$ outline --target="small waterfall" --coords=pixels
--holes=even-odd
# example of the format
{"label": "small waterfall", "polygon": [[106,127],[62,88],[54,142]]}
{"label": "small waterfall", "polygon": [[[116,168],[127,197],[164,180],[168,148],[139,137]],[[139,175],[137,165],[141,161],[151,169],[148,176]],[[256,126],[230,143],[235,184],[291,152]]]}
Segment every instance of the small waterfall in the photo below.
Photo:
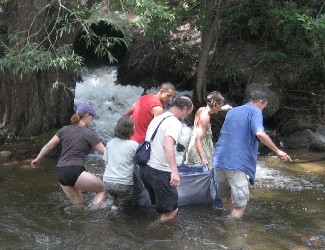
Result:
{"label": "small waterfall", "polygon": [[75,97],[75,104],[83,102],[91,104],[95,111],[97,116],[92,123],[92,127],[105,142],[109,141],[113,135],[114,127],[118,119],[122,116],[124,111],[136,101],[143,92],[143,88],[129,85],[123,86],[116,83],[116,76],[117,70],[113,67],[104,67],[87,72],[82,77],[83,81],[76,84]]}
{"label": "small waterfall", "polygon": [[[144,90],[142,87],[130,86],[132,85],[123,86],[116,83],[116,77],[117,71],[115,67],[103,67],[98,69],[87,71],[82,77],[83,81],[76,84],[75,97],[75,105],[83,102],[91,104],[95,111],[97,116],[93,121],[91,126],[105,142],[109,141],[112,138],[114,127],[117,121],[122,115],[125,110],[129,107],[140,97]],[[180,143],[185,146],[186,145],[191,133],[191,128],[183,124],[182,133],[180,139]],[[145,91],[148,93],[156,93],[158,88],[152,88]],[[186,91],[187,94],[190,91]]]}

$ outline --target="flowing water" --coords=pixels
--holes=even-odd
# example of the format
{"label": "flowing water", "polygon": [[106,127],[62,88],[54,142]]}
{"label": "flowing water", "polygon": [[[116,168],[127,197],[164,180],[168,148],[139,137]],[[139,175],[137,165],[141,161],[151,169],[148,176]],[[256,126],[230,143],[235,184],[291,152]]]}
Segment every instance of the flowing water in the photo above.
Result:
{"label": "flowing water", "polygon": [[[0,165],[0,249],[298,249],[325,249],[325,154],[292,151],[293,163],[282,164],[273,156],[259,156],[256,183],[251,190],[251,198],[242,221],[233,221],[228,218],[229,211],[218,214],[207,205],[182,206],[175,221],[163,224],[155,223],[159,216],[153,208],[133,208],[129,211],[115,213],[106,208],[92,209],[87,206],[94,194],[89,193],[85,194],[85,206],[75,207],[71,206],[57,183],[55,168],[56,161],[52,159],[44,159],[41,167],[33,170],[30,166],[30,160],[22,162],[10,162]],[[123,109],[132,103],[142,92],[142,88],[129,86],[119,86],[114,84],[114,71],[106,74],[107,68],[88,74],[84,83],[78,83],[76,90],[76,102],[87,101],[94,105],[99,119],[94,121],[94,127],[105,141],[112,137],[113,128]],[[91,155],[87,161],[86,168],[91,172],[101,177],[105,166],[98,155]]]}

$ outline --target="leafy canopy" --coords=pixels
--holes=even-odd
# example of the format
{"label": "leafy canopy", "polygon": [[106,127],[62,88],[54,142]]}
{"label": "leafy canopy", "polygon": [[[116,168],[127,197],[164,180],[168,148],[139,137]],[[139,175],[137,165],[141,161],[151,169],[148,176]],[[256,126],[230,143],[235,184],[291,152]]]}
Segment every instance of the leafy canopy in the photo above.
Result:
{"label": "leafy canopy", "polygon": [[[95,54],[101,57],[107,57],[111,63],[115,60],[109,49],[115,44],[123,44],[127,45],[130,40],[129,33],[124,29],[121,23],[121,19],[116,16],[113,18],[100,16],[99,12],[102,7],[102,4],[95,4],[90,9],[78,3],[72,6],[66,5],[60,0],[56,0],[42,8],[35,16],[33,21],[28,29],[24,31],[18,31],[9,37],[9,44],[2,43],[1,46],[3,47],[5,56],[0,59],[0,70],[8,70],[22,77],[24,75],[53,68],[72,71],[77,75],[80,74],[84,66],[82,57],[73,52],[73,44],[61,42],[66,37],[72,36],[81,31],[82,37],[86,42],[87,47],[94,47]],[[92,29],[100,24],[98,23],[105,23],[114,29],[122,32],[125,37],[112,37],[104,35],[99,35]],[[46,22],[39,27],[36,27],[36,19],[42,17]]]}

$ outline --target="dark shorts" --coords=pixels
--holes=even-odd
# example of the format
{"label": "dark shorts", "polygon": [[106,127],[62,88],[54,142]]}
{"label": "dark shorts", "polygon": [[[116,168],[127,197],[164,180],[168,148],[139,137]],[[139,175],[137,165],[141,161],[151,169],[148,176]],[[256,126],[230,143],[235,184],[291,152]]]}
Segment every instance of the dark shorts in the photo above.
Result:
{"label": "dark shorts", "polygon": [[140,167],[140,174],[144,184],[148,191],[150,198],[152,204],[155,204],[157,211],[161,213],[166,213],[170,212],[174,210],[178,207],[178,193],[177,188],[171,186],[170,181],[171,173],[169,172],[157,170],[148,166]]}
{"label": "dark shorts", "polygon": [[83,166],[79,167],[73,166],[74,167],[68,166],[70,167],[57,167],[57,171],[59,183],[62,185],[67,186],[74,186],[77,180],[83,171],[86,171],[84,167]]}

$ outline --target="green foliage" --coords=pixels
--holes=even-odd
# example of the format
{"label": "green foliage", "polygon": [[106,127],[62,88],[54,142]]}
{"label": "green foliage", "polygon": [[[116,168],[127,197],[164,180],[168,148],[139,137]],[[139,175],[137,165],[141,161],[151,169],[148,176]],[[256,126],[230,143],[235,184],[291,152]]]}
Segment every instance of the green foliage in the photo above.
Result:
{"label": "green foliage", "polygon": [[57,130],[58,129],[51,129],[37,136],[31,138],[33,142],[34,145],[40,148],[41,147],[42,147],[56,134]]}
{"label": "green foliage", "polygon": [[112,10],[117,10],[123,13],[127,13],[133,15],[134,19],[132,22],[135,26],[141,29],[145,30],[147,36],[155,38],[161,38],[169,34],[170,30],[174,30],[180,25],[182,21],[192,13],[191,7],[195,1],[193,0],[181,0],[177,1],[169,0],[158,0],[154,1],[150,0],[114,0],[110,2]]}
{"label": "green foliage", "polygon": [[[131,39],[129,32],[125,32],[123,25],[118,18],[110,18],[102,17],[93,12],[98,10],[100,5],[95,5],[91,16],[87,18],[87,16],[90,14],[81,9],[76,9],[75,11],[71,11],[66,14],[58,19],[59,27],[57,31],[58,35],[60,38],[64,35],[72,33],[75,33],[75,28],[78,23],[82,26],[82,36],[81,38],[85,40],[87,48],[92,47],[96,55],[100,57],[107,57],[111,63],[116,60],[112,55],[110,51],[111,47],[117,44],[123,44],[127,46]],[[119,37],[114,37],[105,35],[97,35],[93,28],[100,25],[104,25],[109,26],[112,30],[119,31],[123,32],[124,36],[123,38]]]}
{"label": "green foliage", "polygon": [[95,54],[96,54],[100,57],[108,57],[111,63],[116,60],[115,59],[112,55],[110,51],[111,48],[116,44],[124,44],[126,47],[131,39],[127,35],[122,38],[120,37],[110,37],[105,35],[101,36],[97,35],[96,33],[92,31],[92,26],[95,26],[100,24],[101,22],[108,25],[114,30],[119,31],[123,29],[114,23],[110,22],[111,20],[106,19],[102,18],[97,18],[95,19],[91,19],[86,22],[85,21],[85,26],[84,33],[81,37],[86,41],[86,45],[88,49],[90,47],[95,47]]}
{"label": "green foliage", "polygon": [[70,93],[74,93],[76,91],[72,88],[67,87],[65,83],[57,81],[52,84],[52,88],[50,89],[50,93],[52,94],[56,92],[60,89],[61,89],[63,94],[67,96],[71,95],[70,94]]}
{"label": "green foliage", "polygon": [[244,67],[241,65],[234,65],[230,67],[231,68],[226,69],[225,76],[226,80],[232,82],[232,80],[235,84],[237,81],[236,79],[239,73],[239,71]]}
{"label": "green foliage", "polygon": [[[69,69],[73,71],[76,75],[79,75],[82,68],[83,61],[82,57],[74,53],[70,44],[65,44],[67,45],[63,45],[56,50],[55,57],[52,57],[49,66],[51,66],[65,70]],[[53,55],[53,53],[50,54]]]}
{"label": "green foliage", "polygon": [[225,12],[224,16],[221,21],[220,26],[220,34],[224,37],[233,37],[231,36],[242,37],[247,31],[247,24],[249,20],[249,16],[247,11],[243,7],[242,5],[231,5]]}
{"label": "green foliage", "polygon": [[0,12],[4,11],[4,9],[6,9],[11,0],[1,0],[0,3]]}
{"label": "green foliage", "polygon": [[248,27],[251,35],[259,35],[263,26],[264,26],[264,19],[260,17],[254,17],[250,19],[249,20],[247,24]]}
{"label": "green foliage", "polygon": [[[44,24],[45,29],[40,28],[32,35],[30,30],[15,33],[10,37],[9,44],[2,44],[5,56],[0,59],[0,70],[9,70],[21,77],[24,75],[49,69],[52,67],[59,69],[71,71],[78,76],[83,69],[83,58],[74,53],[72,44],[60,44],[60,39],[68,35],[76,33],[77,27],[81,27],[81,31],[86,42],[87,47],[93,47],[96,54],[100,57],[107,57],[111,63],[115,60],[110,51],[111,47],[115,44],[123,44],[127,45],[130,40],[128,33],[122,27],[118,18],[104,18],[97,15],[101,5],[95,5],[90,10],[80,5],[76,5],[71,9],[64,5],[59,1],[53,1],[52,5],[45,6],[39,14],[35,18],[46,12],[54,11],[57,16],[54,23],[51,20]],[[126,35],[122,38],[97,35],[93,28],[100,24],[98,23],[103,23],[110,26],[116,30],[121,31]],[[36,35],[41,37],[38,41],[34,41]]]}
{"label": "green foliage", "polygon": [[298,22],[300,22],[302,28],[304,28],[307,33],[309,33],[317,35],[318,39],[320,39],[324,44],[325,40],[325,14],[321,15],[317,18],[312,18],[312,17],[305,14],[296,14],[296,18]]}
{"label": "green foliage", "polygon": [[[192,32],[197,32],[204,26],[206,21],[215,10],[207,8],[212,1],[184,0],[110,0],[106,13],[103,3],[94,4],[90,10],[78,4],[79,1],[64,1],[54,0],[35,17],[40,16],[46,12],[56,14],[52,16],[51,22],[45,23],[46,31],[41,30],[32,35],[30,30],[18,33],[11,37],[9,44],[3,45],[5,56],[0,61],[0,70],[11,70],[22,77],[25,74],[45,70],[51,67],[65,70],[69,69],[78,75],[81,71],[83,66],[83,59],[74,53],[71,43],[63,46],[58,42],[68,36],[80,32],[88,48],[94,48],[94,52],[100,57],[107,57],[111,63],[115,60],[109,51],[114,44],[128,45],[131,39],[129,29],[133,25],[141,29],[147,37],[155,46],[155,53],[159,58],[160,48],[167,45],[174,52],[170,57],[180,54],[186,56],[191,55],[191,48],[187,47],[186,42],[176,40],[170,41],[170,33],[177,34],[177,28],[187,22],[195,23]],[[325,41],[325,16],[322,2],[317,0],[303,1],[290,1],[276,0],[272,1],[258,0],[244,0],[230,5],[222,15],[219,31],[219,41],[236,40],[240,39],[267,44],[267,50],[260,58],[277,74],[289,69],[293,72],[295,68],[299,68],[301,76],[306,77],[313,82],[324,77],[325,57],[324,47]],[[105,35],[98,35],[95,31],[95,27],[103,24],[123,33],[124,37],[109,37]],[[225,70],[225,78],[235,82],[241,66],[235,66]],[[40,34],[44,34],[37,42],[34,38]],[[295,77],[293,82],[299,85],[299,77]],[[2,2],[7,4],[8,0]]]}
{"label": "green foliage", "polygon": [[269,11],[268,16],[268,21],[265,29],[269,31],[270,42],[271,40],[275,46],[284,46],[284,48],[299,50],[301,52],[307,51],[309,46],[307,43],[304,30],[297,20],[296,14],[300,14],[302,10],[297,7],[296,4],[288,3],[283,6],[280,6]]}
{"label": "green foliage", "polygon": [[276,74],[291,74],[290,79],[284,83],[290,88],[295,87],[300,88],[304,86],[306,80],[316,84],[325,77],[325,19],[323,1],[285,1],[279,0],[266,2],[262,0],[253,0],[251,1],[244,1],[240,4],[235,4],[228,8],[222,19],[221,26],[221,35],[222,39],[229,39],[236,40],[241,39],[254,42],[257,41],[261,44],[268,44],[267,49],[261,57],[266,66]]}
{"label": "green foliage", "polygon": [[20,49],[12,48],[2,43],[5,53],[5,57],[0,59],[0,70],[11,70],[15,75],[20,75],[21,79],[25,75],[27,75],[33,72],[37,72],[49,69],[51,67],[59,68],[64,70],[71,69],[75,74],[79,74],[81,69],[83,59],[79,56],[75,54],[72,49],[71,45],[65,45],[57,49],[56,54],[49,51],[44,47],[37,43],[28,43]]}
{"label": "green foliage", "polygon": [[263,55],[263,57],[264,61],[269,63],[272,64],[279,62],[285,62],[283,61],[287,60],[287,55],[285,53],[278,51],[269,51],[267,52]]}

